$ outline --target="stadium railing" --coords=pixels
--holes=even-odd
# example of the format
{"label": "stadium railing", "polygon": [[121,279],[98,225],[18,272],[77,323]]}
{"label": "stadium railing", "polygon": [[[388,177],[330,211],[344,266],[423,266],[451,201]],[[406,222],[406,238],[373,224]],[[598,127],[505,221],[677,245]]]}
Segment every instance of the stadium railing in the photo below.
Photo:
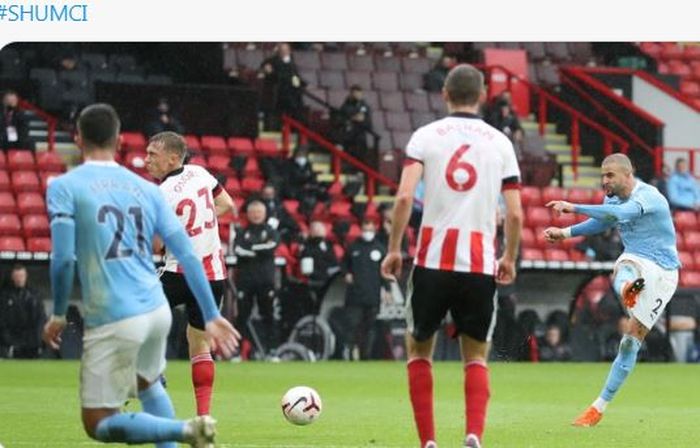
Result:
{"label": "stadium railing", "polygon": [[52,152],[55,148],[55,136],[56,128],[58,123],[58,119],[41,109],[37,106],[25,100],[20,98],[19,100],[19,104],[22,109],[30,110],[42,119],[47,122],[47,136],[48,150]]}

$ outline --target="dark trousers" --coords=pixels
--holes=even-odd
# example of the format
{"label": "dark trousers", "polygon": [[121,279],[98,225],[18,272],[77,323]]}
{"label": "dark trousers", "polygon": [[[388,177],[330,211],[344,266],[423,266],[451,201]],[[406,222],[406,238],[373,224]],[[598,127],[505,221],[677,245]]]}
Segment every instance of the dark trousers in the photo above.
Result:
{"label": "dark trousers", "polygon": [[345,308],[347,323],[347,330],[346,339],[348,347],[351,350],[356,347],[359,349],[360,359],[369,359],[376,336],[375,328],[375,324],[379,309],[379,305],[347,304]]}
{"label": "dark trousers", "polygon": [[[260,344],[268,351],[276,348],[279,344],[279,329],[281,318],[281,311],[275,287],[273,283],[251,284],[242,283],[237,286],[237,302],[238,314],[236,320],[236,325],[243,338],[254,342],[253,336],[258,336]],[[263,334],[252,334],[256,333],[250,321],[251,314],[255,303],[257,303],[259,313],[263,323]]]}

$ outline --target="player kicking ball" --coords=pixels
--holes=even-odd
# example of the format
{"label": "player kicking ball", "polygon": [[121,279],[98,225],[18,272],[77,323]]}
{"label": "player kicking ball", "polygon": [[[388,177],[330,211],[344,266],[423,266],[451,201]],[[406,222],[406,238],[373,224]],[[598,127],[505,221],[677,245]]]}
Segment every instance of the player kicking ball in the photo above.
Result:
{"label": "player kicking ball", "polygon": [[577,213],[589,216],[588,220],[567,228],[549,227],[544,232],[546,240],[553,243],[570,237],[595,234],[614,226],[619,229],[625,249],[616,262],[613,274],[613,285],[631,317],[629,328],[621,340],[619,349],[601,393],[591,406],[572,422],[573,426],[587,427],[596,425],[602,418],[606,408],[635,366],[638,353],[646,336],[653,327],[676,290],[680,265],[676,247],[676,235],[669,205],[665,197],[654,187],[635,178],[632,164],[627,156],[619,153],[606,157],[602,164],[602,182],[606,197],[602,205],[578,205],[563,201],[552,201],[546,205],[558,213]]}
{"label": "player kicking ball", "polygon": [[[147,149],[146,166],[149,173],[161,182],[159,187],[169,205],[178,217],[189,237],[196,254],[200,259],[216,302],[217,307],[221,306],[225,289],[226,271],[219,235],[217,217],[235,211],[235,205],[231,197],[207,170],[199,166],[184,163],[188,150],[184,138],[173,132],[161,132],[151,137]],[[172,307],[185,304],[188,319],[187,338],[191,363],[191,373],[198,415],[209,415],[215,372],[215,367],[205,330],[205,321],[196,300],[185,279],[183,266],[178,262],[171,249],[166,246],[165,263],[161,279],[166,297]]]}

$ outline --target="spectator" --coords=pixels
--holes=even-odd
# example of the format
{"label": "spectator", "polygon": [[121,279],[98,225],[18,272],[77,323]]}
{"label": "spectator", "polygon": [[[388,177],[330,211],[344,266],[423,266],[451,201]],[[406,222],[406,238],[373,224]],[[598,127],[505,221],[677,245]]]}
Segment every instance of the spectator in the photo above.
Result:
{"label": "spectator", "polygon": [[277,47],[275,55],[263,61],[258,77],[263,79],[263,112],[265,112],[266,128],[271,129],[279,129],[279,117],[283,114],[287,114],[293,118],[303,121],[303,115],[302,92],[305,85],[300,76],[293,59],[290,44],[281,42]]}
{"label": "spectator", "polygon": [[509,137],[514,144],[518,153],[522,152],[522,146],[524,139],[524,131],[514,110],[512,105],[510,93],[505,91],[494,99],[492,105],[488,110],[486,121]]}
{"label": "spectator", "polygon": [[179,119],[173,115],[167,98],[160,98],[150,120],[145,126],[144,133],[149,137],[161,132],[170,131],[180,134],[184,133],[185,129]]}
{"label": "spectator", "polygon": [[5,150],[12,148],[30,149],[30,143],[28,140],[28,120],[24,112],[18,108],[19,98],[15,91],[9,90],[3,94],[2,111],[2,115],[0,116],[2,132],[0,132],[0,146]]}
{"label": "spectator", "polygon": [[539,359],[543,362],[554,361],[558,362],[571,360],[571,349],[562,339],[561,334],[561,330],[557,325],[552,325],[547,328],[544,339],[539,348]]}
{"label": "spectator", "polygon": [[582,252],[591,260],[598,261],[615,261],[622,253],[624,248],[619,234],[615,228],[610,228],[599,234],[591,235],[587,236],[583,242],[579,243],[575,248]]}
{"label": "spectator", "polygon": [[676,170],[669,178],[667,183],[669,203],[674,210],[682,210],[691,211],[700,210],[700,189],[696,180],[692,173],[689,172],[686,159],[680,158],[676,160]]}
{"label": "spectator", "polygon": [[688,362],[690,356],[695,344],[695,333],[697,329],[697,321],[700,316],[700,306],[694,294],[686,292],[677,294],[669,304],[668,313],[669,321],[667,327],[669,331],[670,341],[675,360],[682,363]]}
{"label": "spectator", "polygon": [[267,213],[267,224],[279,233],[281,240],[288,242],[292,240],[295,235],[299,232],[299,226],[282,205],[279,199],[275,185],[271,183],[267,183],[263,188],[261,194],[261,201],[265,204]]}
{"label": "spectator", "polygon": [[668,180],[671,174],[670,166],[664,163],[661,174],[650,181],[650,184],[656,187],[663,196],[669,199],[668,190]]}
{"label": "spectator", "polygon": [[[246,211],[248,223],[247,227],[237,232],[234,251],[237,258],[237,295],[238,313],[236,326],[247,341],[260,340],[263,346],[257,348],[267,351],[267,355],[274,360],[276,354],[275,350],[279,342],[278,338],[280,314],[279,302],[275,285],[275,260],[274,253],[279,241],[277,232],[266,223],[266,207],[260,200],[253,200],[248,204]],[[258,307],[258,311],[263,320],[264,334],[257,335],[250,321],[254,300]]]}
{"label": "spectator", "polygon": [[363,91],[360,85],[354,85],[350,87],[350,92],[341,106],[340,111],[343,126],[341,142],[346,152],[375,169],[377,168],[376,154],[370,154],[367,142],[367,133],[372,131],[372,126],[371,111],[370,107],[363,98]]}
{"label": "spectator", "polygon": [[333,248],[333,244],[327,238],[327,232],[325,224],[320,221],[313,221],[310,225],[308,239],[300,246],[299,251],[300,267],[302,276],[308,279],[308,284],[313,302],[313,309],[307,311],[317,315],[322,302],[333,278],[341,270]]}
{"label": "spectator", "polygon": [[369,359],[374,342],[375,334],[374,327],[381,300],[390,301],[387,282],[380,275],[380,264],[386,253],[387,248],[376,239],[376,225],[373,220],[365,219],[362,224],[362,236],[348,247],[343,264],[347,286],[345,307],[348,324],[348,331],[344,353],[344,358],[354,360]]}
{"label": "spectator", "polygon": [[287,160],[287,166],[284,171],[286,175],[285,188],[285,197],[299,201],[299,212],[308,216],[312,213],[315,206],[319,199],[325,199],[325,194],[323,190],[316,181],[315,175],[311,167],[308,156],[308,149],[304,146],[298,146],[295,150],[292,158]]}
{"label": "spectator", "polygon": [[429,72],[424,75],[423,80],[425,90],[432,92],[441,92],[443,88],[446,77],[451,68],[453,68],[456,64],[456,57],[448,55],[443,55],[433,68]]}
{"label": "spectator", "polygon": [[35,290],[27,286],[28,277],[26,267],[20,264],[15,264],[12,270],[9,284],[0,291],[0,355],[10,358],[37,358],[41,352],[41,335],[46,316],[43,301]]}

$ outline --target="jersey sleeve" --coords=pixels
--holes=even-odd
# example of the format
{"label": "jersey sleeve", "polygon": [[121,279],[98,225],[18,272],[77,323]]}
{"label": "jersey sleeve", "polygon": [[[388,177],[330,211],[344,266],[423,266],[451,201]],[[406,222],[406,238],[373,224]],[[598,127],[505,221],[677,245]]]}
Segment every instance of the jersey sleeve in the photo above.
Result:
{"label": "jersey sleeve", "polygon": [[503,144],[503,169],[501,174],[502,182],[502,190],[515,189],[520,189],[520,170],[513,146],[510,140],[506,139]]}
{"label": "jersey sleeve", "polygon": [[425,141],[424,134],[421,128],[413,133],[406,147],[406,153],[407,161],[413,161],[424,162]]}
{"label": "jersey sleeve", "polygon": [[49,184],[46,195],[48,215],[49,215],[49,221],[59,217],[68,218],[73,218],[75,211],[73,197],[73,195],[64,179],[58,178]]}
{"label": "jersey sleeve", "polygon": [[177,217],[160,190],[156,188],[153,191],[152,203],[156,218],[155,232],[161,236],[166,237],[172,234],[181,228],[182,228],[182,224]]}
{"label": "jersey sleeve", "polygon": [[655,196],[651,189],[645,189],[636,194],[632,197],[633,201],[638,203],[642,208],[642,213],[645,214],[654,213],[659,205],[664,202],[659,198]]}

